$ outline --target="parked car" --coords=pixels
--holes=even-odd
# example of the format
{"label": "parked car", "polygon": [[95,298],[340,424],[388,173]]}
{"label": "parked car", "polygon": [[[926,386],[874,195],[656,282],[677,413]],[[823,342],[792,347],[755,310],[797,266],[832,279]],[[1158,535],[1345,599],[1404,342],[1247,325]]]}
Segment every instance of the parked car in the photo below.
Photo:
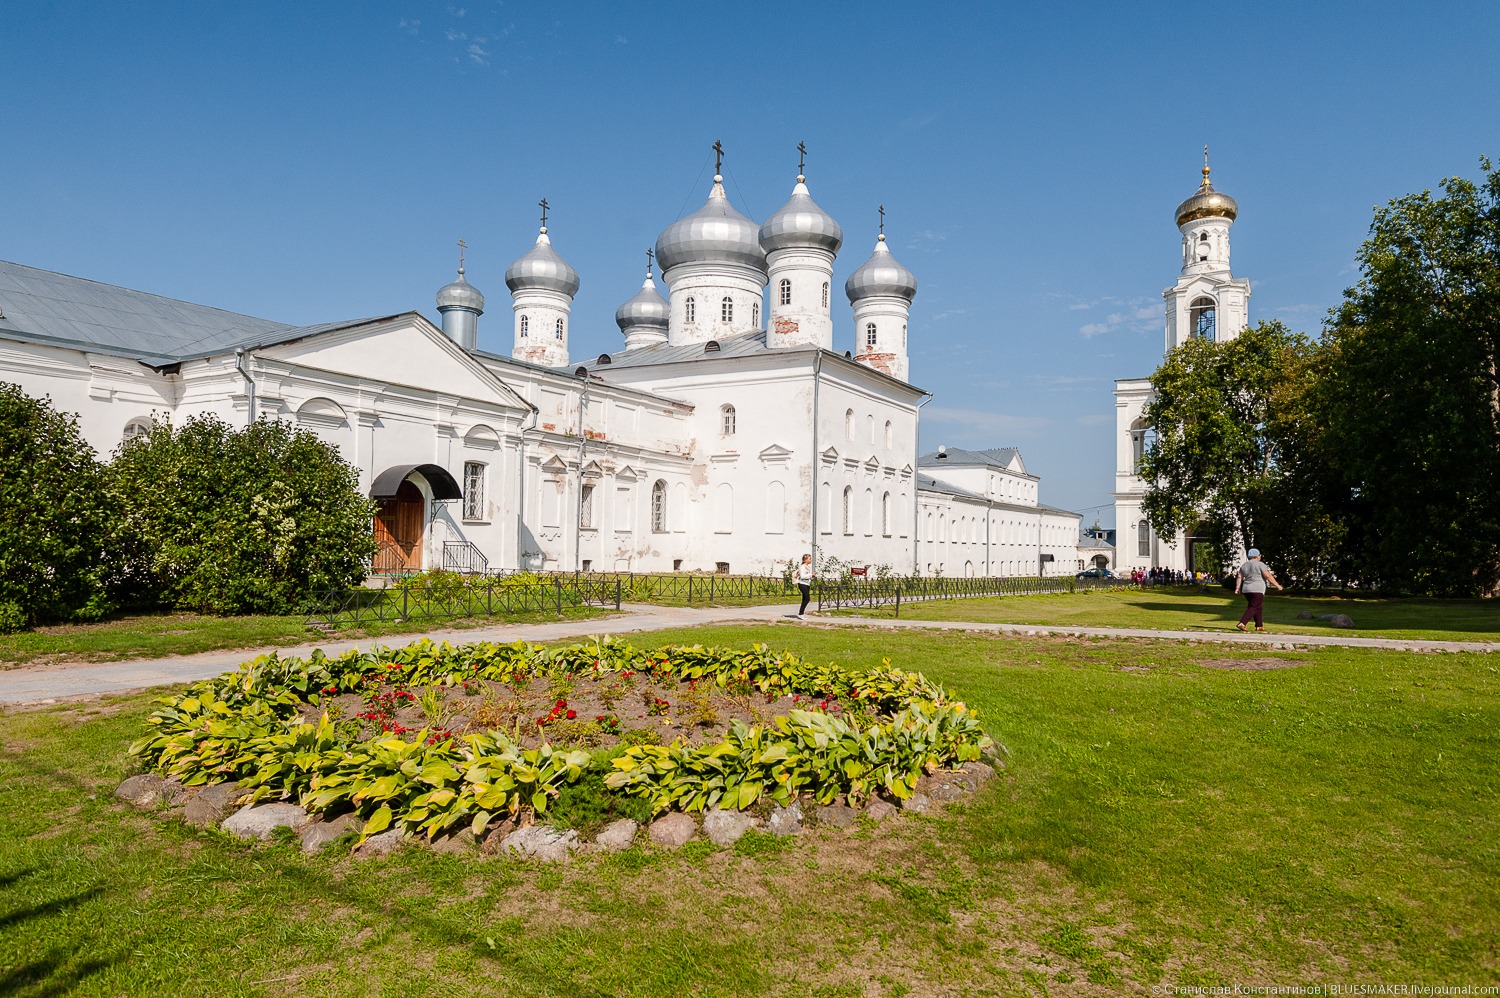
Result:
{"label": "parked car", "polygon": [[1095,568],[1077,573],[1075,577],[1077,580],[1096,579],[1112,579],[1119,578],[1113,572],[1108,569],[1102,568]]}

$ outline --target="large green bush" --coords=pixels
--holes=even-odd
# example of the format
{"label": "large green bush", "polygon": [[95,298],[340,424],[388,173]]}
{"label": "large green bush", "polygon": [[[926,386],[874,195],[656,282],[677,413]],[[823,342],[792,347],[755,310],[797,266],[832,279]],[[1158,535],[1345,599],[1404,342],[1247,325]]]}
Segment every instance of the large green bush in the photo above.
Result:
{"label": "large green bush", "polygon": [[357,585],[375,545],[372,534],[373,503],[360,491],[356,470],[318,436],[267,418],[239,430],[210,415],[199,415],[177,428],[159,419],[146,435],[121,445],[110,467],[111,489],[124,512],[126,534],[133,542],[131,566],[149,595],[160,602],[208,613],[289,613],[305,607],[317,591]]}
{"label": "large green bush", "polygon": [[103,469],[77,429],[76,417],[56,412],[48,400],[31,398],[16,385],[0,382],[0,545],[0,634],[47,621],[97,618],[110,608],[105,592],[112,560],[106,553],[115,508],[105,487]]}

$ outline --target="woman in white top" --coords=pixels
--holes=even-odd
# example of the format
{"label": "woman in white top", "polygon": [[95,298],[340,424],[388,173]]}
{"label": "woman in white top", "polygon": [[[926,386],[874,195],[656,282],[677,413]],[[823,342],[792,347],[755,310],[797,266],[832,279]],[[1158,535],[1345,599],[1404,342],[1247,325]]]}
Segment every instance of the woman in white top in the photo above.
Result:
{"label": "woman in white top", "polygon": [[810,600],[810,589],[811,583],[816,576],[811,554],[804,554],[797,571],[796,582],[801,594],[801,604],[798,614],[799,618],[804,615]]}
{"label": "woman in white top", "polygon": [[1247,607],[1236,627],[1240,631],[1246,631],[1246,624],[1253,619],[1257,632],[1264,632],[1263,619],[1263,603],[1268,583],[1279,590],[1284,589],[1269,568],[1260,561],[1260,551],[1252,547],[1247,553],[1247,561],[1237,570],[1235,591],[1246,596]]}

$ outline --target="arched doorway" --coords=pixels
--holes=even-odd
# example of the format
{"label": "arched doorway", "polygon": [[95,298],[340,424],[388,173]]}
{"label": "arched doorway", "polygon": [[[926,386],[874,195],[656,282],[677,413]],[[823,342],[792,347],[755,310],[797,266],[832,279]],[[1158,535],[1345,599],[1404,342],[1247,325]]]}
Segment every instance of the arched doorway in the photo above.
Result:
{"label": "arched doorway", "polygon": [[374,528],[379,547],[372,564],[372,572],[379,574],[389,574],[421,570],[422,564],[424,521],[424,498],[422,492],[412,481],[401,481],[394,497],[379,499]]}

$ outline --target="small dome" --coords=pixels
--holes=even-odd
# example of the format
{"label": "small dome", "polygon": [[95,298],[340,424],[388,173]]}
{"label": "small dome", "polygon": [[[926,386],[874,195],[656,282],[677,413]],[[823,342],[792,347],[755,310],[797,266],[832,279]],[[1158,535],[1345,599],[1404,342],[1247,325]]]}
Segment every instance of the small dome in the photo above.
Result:
{"label": "small dome", "polygon": [[449,308],[466,308],[482,314],[485,301],[483,294],[467,282],[464,269],[460,267],[455,281],[442,287],[438,292],[436,298],[437,306],[440,311]]}
{"label": "small dome", "polygon": [[711,193],[704,206],[667,227],[659,236],[655,249],[656,259],[664,274],[677,265],[694,262],[728,263],[752,268],[764,276],[766,272],[765,254],[760,245],[757,228],[754,223],[737,212],[730,204],[722,184],[722,177],[716,175]]}
{"label": "small dome", "polygon": [[1222,217],[1232,221],[1237,217],[1237,202],[1230,196],[1214,189],[1209,180],[1209,167],[1205,164],[1202,183],[1198,191],[1179,205],[1176,214],[1176,224],[1180,226],[1195,220],[1210,217]]}
{"label": "small dome", "polygon": [[635,327],[647,327],[667,329],[669,324],[669,304],[659,293],[649,273],[640,291],[633,297],[620,306],[615,315],[615,321],[622,331]]}
{"label": "small dome", "polygon": [[841,246],[843,235],[840,225],[811,199],[803,177],[799,176],[790,199],[762,225],[759,231],[760,246],[767,254],[780,249],[808,247],[822,249],[836,254]]}
{"label": "small dome", "polygon": [[871,257],[857,268],[847,279],[845,289],[851,304],[870,297],[891,296],[912,300],[916,294],[917,282],[913,273],[894,259],[885,240],[885,236],[881,233]]}
{"label": "small dome", "polygon": [[572,298],[579,290],[580,282],[577,272],[555,252],[551,244],[546,228],[542,227],[535,244],[531,250],[510,265],[505,274],[506,285],[513,292],[529,289],[539,289],[555,291]]}

